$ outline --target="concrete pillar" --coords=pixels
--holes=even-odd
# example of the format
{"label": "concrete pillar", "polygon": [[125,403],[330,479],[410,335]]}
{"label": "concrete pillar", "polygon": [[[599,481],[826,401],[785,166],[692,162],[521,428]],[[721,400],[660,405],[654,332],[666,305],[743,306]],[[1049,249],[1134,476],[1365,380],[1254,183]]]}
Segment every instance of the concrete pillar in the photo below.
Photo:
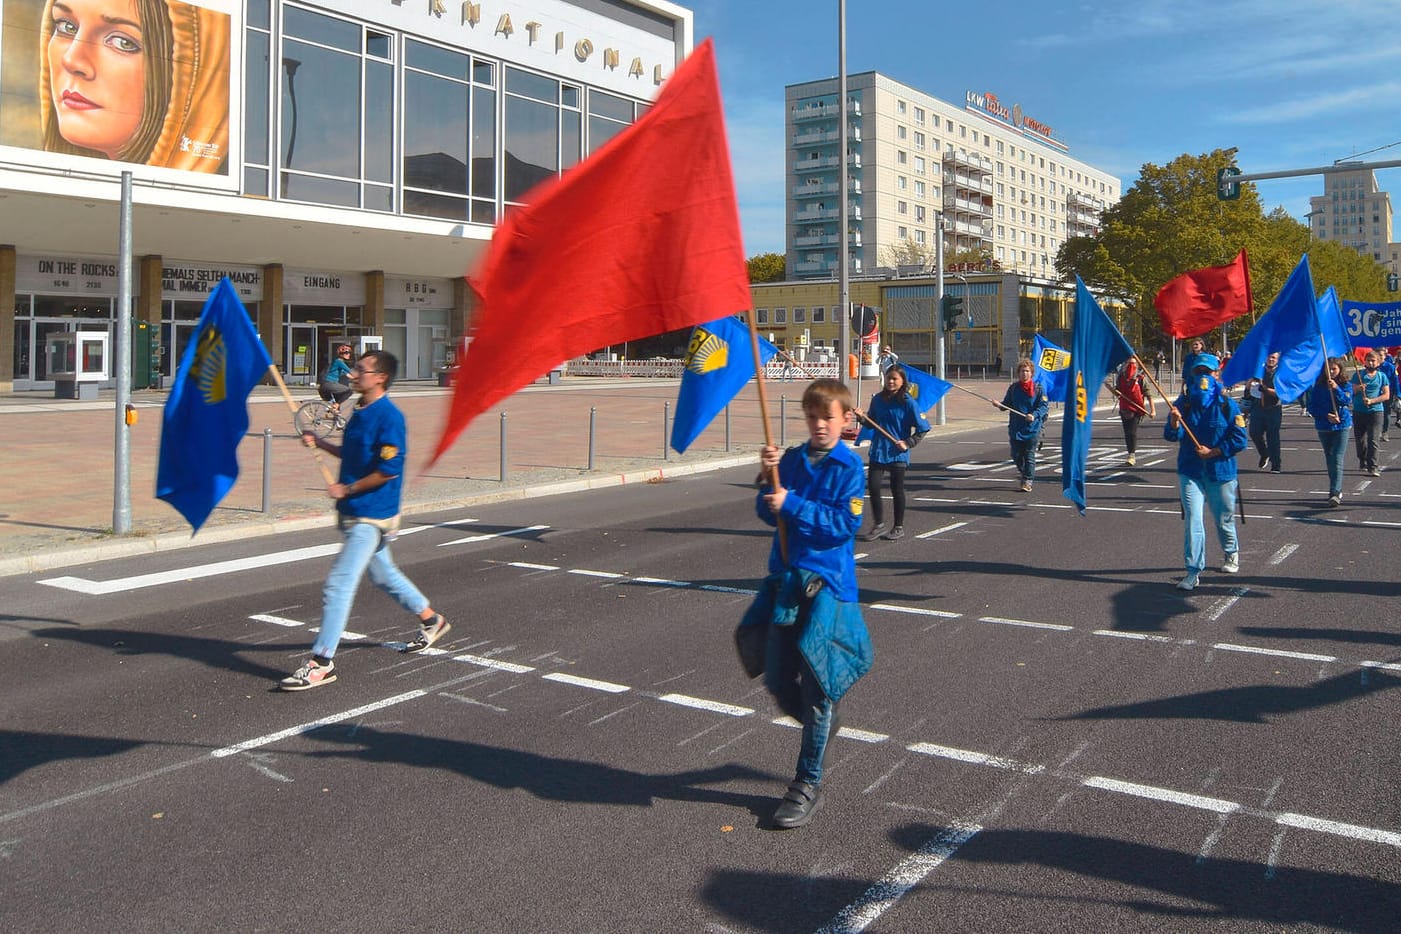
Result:
{"label": "concrete pillar", "polygon": [[134,315],[137,320],[146,322],[158,329],[161,321],[161,284],[163,264],[163,257],[156,255],[148,255],[138,258],[136,272],[137,282]]}
{"label": "concrete pillar", "polygon": [[373,335],[383,335],[385,324],[385,275],[383,271],[371,271],[365,273],[365,302],[362,315],[362,325],[365,331]]}
{"label": "concrete pillar", "polygon": [[14,359],[16,264],[16,248],[12,245],[0,245],[0,393],[12,393],[14,386]]}
{"label": "concrete pillar", "polygon": [[287,369],[283,304],[283,287],[284,267],[280,264],[268,264],[262,267],[262,297],[259,308],[257,325],[259,333],[275,365],[285,374]]}

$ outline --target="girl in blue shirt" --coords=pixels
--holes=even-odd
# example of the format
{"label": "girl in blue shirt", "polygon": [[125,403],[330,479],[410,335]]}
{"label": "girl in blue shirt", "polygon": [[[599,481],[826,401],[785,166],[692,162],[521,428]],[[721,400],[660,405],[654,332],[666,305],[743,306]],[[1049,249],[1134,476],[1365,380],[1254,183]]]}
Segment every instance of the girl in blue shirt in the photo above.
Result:
{"label": "girl in blue shirt", "polygon": [[1335,508],[1340,505],[1342,493],[1343,467],[1348,436],[1352,423],[1352,410],[1353,391],[1343,372],[1342,358],[1332,358],[1327,361],[1316,382],[1307,394],[1307,411],[1313,416],[1318,436],[1323,448],[1329,479],[1328,507]]}
{"label": "girl in blue shirt", "polygon": [[893,506],[893,526],[887,536],[891,541],[904,537],[903,521],[906,503],[904,481],[910,450],[930,431],[930,425],[919,409],[918,403],[909,395],[907,375],[904,367],[897,363],[888,367],[884,374],[884,390],[873,397],[864,418],[884,431],[873,431],[868,462],[867,491],[873,526],[859,537],[864,541],[874,541],[886,530],[883,511],[883,477],[889,475]]}

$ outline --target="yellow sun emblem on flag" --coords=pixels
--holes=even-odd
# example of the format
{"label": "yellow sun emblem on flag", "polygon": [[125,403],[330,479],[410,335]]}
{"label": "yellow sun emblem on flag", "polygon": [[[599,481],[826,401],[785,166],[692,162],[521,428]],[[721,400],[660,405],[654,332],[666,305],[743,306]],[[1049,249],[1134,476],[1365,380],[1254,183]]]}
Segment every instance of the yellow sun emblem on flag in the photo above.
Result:
{"label": "yellow sun emblem on flag", "polygon": [[718,335],[701,327],[696,327],[690,341],[684,362],[684,367],[692,372],[702,375],[724,368],[728,362],[729,345]]}
{"label": "yellow sun emblem on flag", "polygon": [[226,385],[227,348],[220,331],[211,325],[201,333],[198,340],[191,374],[204,404],[212,406],[220,404],[226,399]]}

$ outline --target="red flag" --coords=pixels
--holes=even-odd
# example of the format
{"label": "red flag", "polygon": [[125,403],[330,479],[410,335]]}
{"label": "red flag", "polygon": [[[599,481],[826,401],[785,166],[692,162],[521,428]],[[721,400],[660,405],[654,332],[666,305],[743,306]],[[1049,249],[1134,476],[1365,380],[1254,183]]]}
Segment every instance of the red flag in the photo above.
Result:
{"label": "red flag", "polygon": [[496,231],[480,268],[468,279],[478,298],[472,317],[469,343],[460,354],[452,404],[433,460],[442,455],[477,415],[563,361],[601,347],[690,326],[750,308],[751,297],[711,39],[706,40],[676,69],[647,113],[577,166],[531,191],[528,204],[508,214]]}
{"label": "red flag", "polygon": [[1178,338],[1188,338],[1204,334],[1219,325],[1251,311],[1253,304],[1246,251],[1242,250],[1232,263],[1224,266],[1203,268],[1187,272],[1167,282],[1159,291],[1154,300],[1164,332]]}

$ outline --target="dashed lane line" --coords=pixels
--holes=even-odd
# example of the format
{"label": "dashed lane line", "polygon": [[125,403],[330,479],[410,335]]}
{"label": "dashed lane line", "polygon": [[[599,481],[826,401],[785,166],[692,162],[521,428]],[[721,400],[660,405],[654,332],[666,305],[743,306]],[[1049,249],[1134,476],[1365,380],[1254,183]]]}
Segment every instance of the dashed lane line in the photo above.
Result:
{"label": "dashed lane line", "polygon": [[940,534],[958,529],[967,526],[969,522],[956,522],[931,531],[914,536],[918,539],[925,540]]}
{"label": "dashed lane line", "polygon": [[1092,776],[1081,781],[1085,786],[1182,806],[1210,811],[1219,814],[1231,814],[1241,810],[1241,805],[1234,802],[1152,786],[1118,780],[1100,776]]}
{"label": "dashed lane line", "polygon": [[755,709],[673,693],[669,693],[657,697],[660,701],[677,705],[711,712],[733,717],[743,717],[755,714]]}
{"label": "dashed lane line", "polygon": [[500,538],[522,535],[549,529],[548,525],[533,525],[525,527],[493,533],[471,536],[446,542],[439,543],[437,547],[446,547],[456,545],[474,543]]}
{"label": "dashed lane line", "polygon": [[1075,630],[1073,626],[999,617],[987,616],[978,618],[981,622],[1027,628],[1041,629],[1064,632]]}
{"label": "dashed lane line", "polygon": [[1340,660],[1335,656],[1320,654],[1290,651],[1227,643],[1214,643],[1210,647],[1220,650],[1256,654],[1300,660],[1330,663],[1335,663]]}
{"label": "dashed lane line", "polygon": [[918,754],[932,756],[977,765],[1034,775],[1045,771],[1044,766],[1019,762],[1015,760],[980,752],[960,749],[926,742],[918,742],[905,746],[907,750]]}
{"label": "dashed lane line", "polygon": [[617,694],[626,693],[632,689],[628,686],[606,681],[581,677],[559,672],[552,672],[541,676],[543,680],[547,680],[611,694]]}
{"label": "dashed lane line", "polygon": [[415,690],[338,713],[329,715],[320,719],[241,742],[230,746],[215,750],[210,753],[211,758],[222,758],[300,735],[325,726],[334,724],[424,696],[427,692],[423,690]]}

